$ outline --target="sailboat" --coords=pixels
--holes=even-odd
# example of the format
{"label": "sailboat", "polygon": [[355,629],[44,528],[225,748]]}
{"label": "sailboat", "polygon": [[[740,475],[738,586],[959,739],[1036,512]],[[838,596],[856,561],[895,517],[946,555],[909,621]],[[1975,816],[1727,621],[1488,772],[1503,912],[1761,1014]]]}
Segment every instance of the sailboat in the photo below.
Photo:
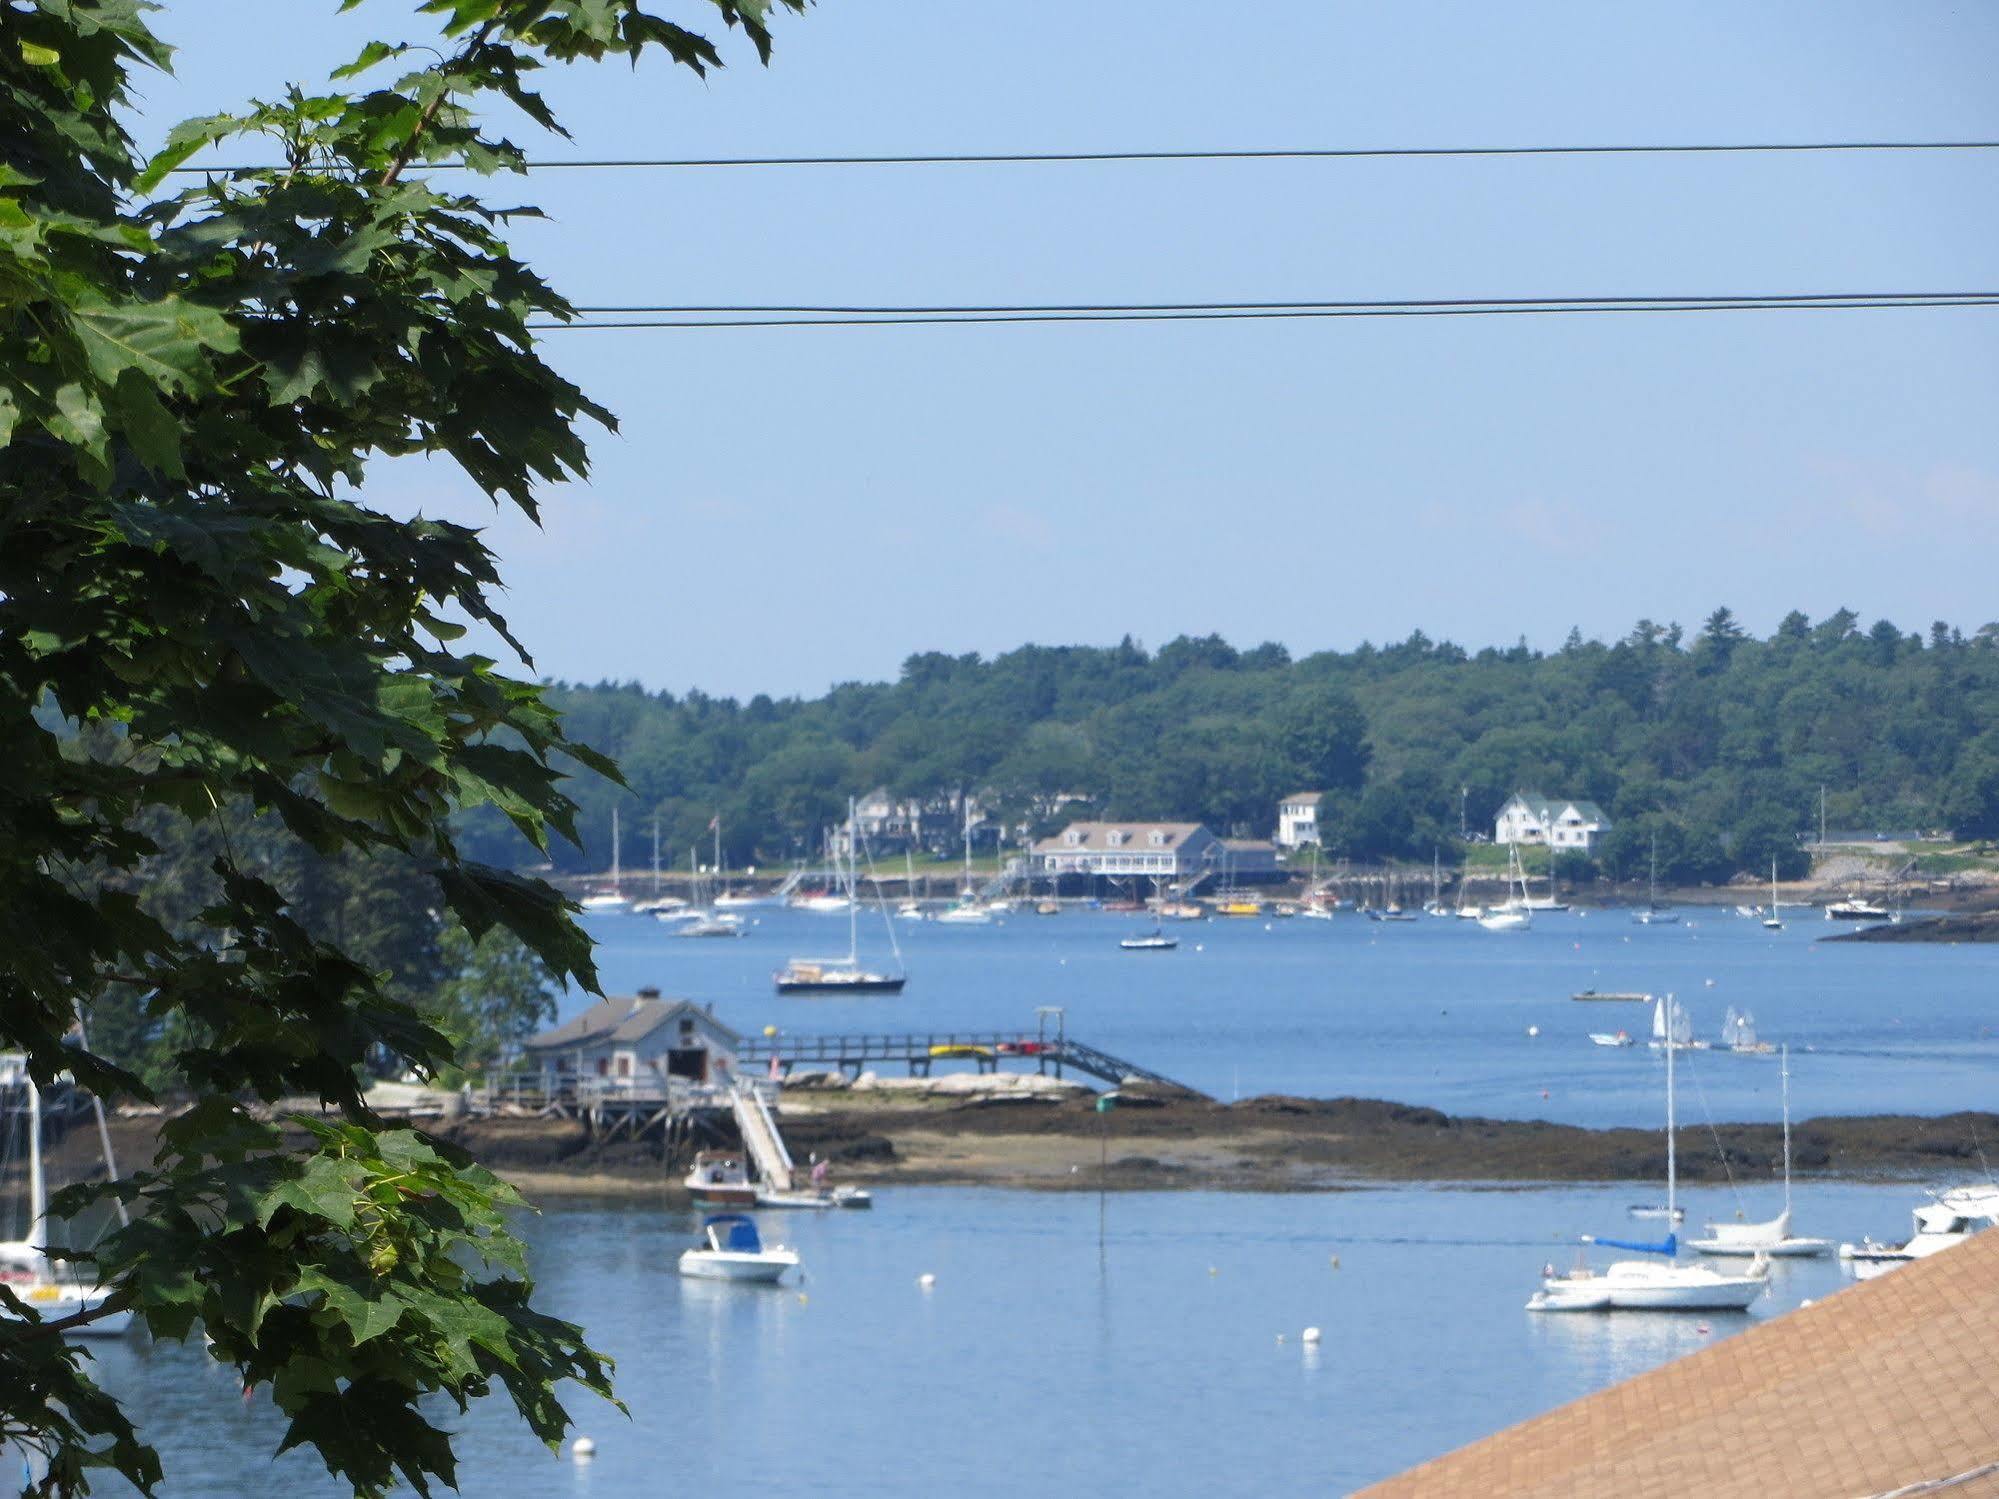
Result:
{"label": "sailboat", "polygon": [[1781,930],[1785,927],[1781,917],[1778,896],[1777,873],[1777,860],[1773,857],[1771,863],[1771,902],[1769,908],[1769,913],[1762,923],[1764,929]]}
{"label": "sailboat", "polygon": [[[42,1156],[41,1093],[22,1056],[0,1058],[0,1089],[23,1089],[27,1125],[28,1219],[22,1240],[0,1241],[0,1284],[46,1321],[99,1310],[114,1293],[109,1287],[86,1283],[65,1273],[67,1268],[50,1259],[47,1252],[47,1195]],[[71,1335],[114,1336],[124,1333],[131,1320],[130,1311],[119,1310],[70,1329]],[[0,1303],[0,1319],[17,1316]]]}
{"label": "sailboat", "polygon": [[1688,1010],[1669,993],[1658,998],[1655,1002],[1650,1045],[1653,1050],[1706,1050],[1707,1043],[1693,1039],[1691,1019]]}
{"label": "sailboat", "polygon": [[1734,1256],[1762,1254],[1774,1257],[1812,1257],[1828,1253],[1833,1248],[1830,1240],[1792,1236],[1791,1137],[1788,1085],[1788,1046],[1782,1051],[1783,1164],[1784,1203],[1782,1211],[1775,1218],[1758,1223],[1708,1224],[1709,1238],[1689,1241],[1689,1247],[1705,1254]]}
{"label": "sailboat", "polygon": [[611,815],[612,819],[610,889],[596,891],[583,897],[578,903],[582,911],[592,913],[614,913],[628,911],[631,904],[621,889],[621,844],[618,807],[614,804]]}
{"label": "sailboat", "polygon": [[973,825],[968,802],[960,798],[964,821],[963,826],[964,866],[962,887],[957,903],[934,916],[934,920],[940,924],[959,925],[987,925],[992,923],[992,913],[978,903],[972,881],[971,858],[971,837]]}
{"label": "sailboat", "polygon": [[[1525,876],[1521,864],[1517,844],[1509,845],[1508,898],[1504,903],[1488,910],[1477,918],[1479,925],[1487,931],[1508,931],[1523,930],[1532,926],[1532,916],[1526,900]],[[1517,894],[1513,888],[1517,881],[1518,887]]]}
{"label": "sailboat", "polygon": [[1627,1241],[1585,1235],[1581,1241],[1660,1258],[1614,1262],[1601,1272],[1583,1264],[1565,1273],[1546,1268],[1541,1285],[1526,1306],[1534,1312],[1640,1310],[1707,1311],[1744,1310],[1767,1289],[1768,1258],[1759,1253],[1745,1274],[1725,1274],[1706,1265],[1677,1263],[1678,1239],[1669,1224],[1678,1217],[1674,1056],[1680,1048],[1670,1045],[1665,1048],[1667,1113],[1667,1233],[1657,1242]]}
{"label": "sailboat", "polygon": [[1648,905],[1645,910],[1632,914],[1634,922],[1647,925],[1677,923],[1679,919],[1678,912],[1662,908],[1657,903],[1657,841],[1656,832],[1652,835]]}
{"label": "sailboat", "polygon": [[858,950],[858,903],[856,862],[858,835],[854,804],[850,798],[849,808],[846,867],[843,880],[849,918],[849,950],[843,958],[793,958],[773,978],[778,994],[814,994],[901,993],[907,980],[894,930],[883,911],[884,923],[898,968],[892,973],[866,969],[860,965]]}

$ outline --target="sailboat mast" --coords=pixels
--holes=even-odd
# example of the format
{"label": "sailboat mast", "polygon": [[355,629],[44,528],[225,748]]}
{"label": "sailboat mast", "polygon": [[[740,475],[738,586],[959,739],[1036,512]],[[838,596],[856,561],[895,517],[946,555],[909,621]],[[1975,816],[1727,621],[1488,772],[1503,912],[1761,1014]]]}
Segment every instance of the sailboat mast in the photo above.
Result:
{"label": "sailboat mast", "polygon": [[22,1073],[26,1089],[26,1104],[28,1117],[29,1219],[25,1240],[31,1249],[45,1253],[47,1244],[46,1215],[46,1187],[43,1173],[41,1117],[41,1097],[38,1085],[24,1065]]}
{"label": "sailboat mast", "polygon": [[656,896],[659,892],[661,879],[659,818],[656,813],[652,820],[652,857],[651,862],[652,894]]}
{"label": "sailboat mast", "polygon": [[1788,1043],[1781,1050],[1781,1071],[1783,1138],[1784,1205],[1787,1215],[1791,1208],[1791,1158],[1790,1119],[1788,1099]]}
{"label": "sailboat mast", "polygon": [[722,872],[719,813],[711,821],[711,827],[714,834],[714,846],[713,865],[718,890],[726,890],[726,884]]}
{"label": "sailboat mast", "polygon": [[1678,1221],[1677,1204],[1675,1068],[1677,1004],[1668,999],[1667,1032],[1665,1043],[1667,1086],[1667,1156],[1668,1178],[1667,1208],[1668,1238],[1673,1237],[1672,1225]]}
{"label": "sailboat mast", "polygon": [[620,839],[619,810],[615,803],[612,809],[612,846],[611,879],[614,890],[621,889]]}
{"label": "sailboat mast", "polygon": [[855,801],[850,797],[847,826],[848,860],[847,900],[849,918],[850,936],[848,962],[850,966],[856,965],[858,960],[857,930],[858,910],[857,867],[857,823]]}

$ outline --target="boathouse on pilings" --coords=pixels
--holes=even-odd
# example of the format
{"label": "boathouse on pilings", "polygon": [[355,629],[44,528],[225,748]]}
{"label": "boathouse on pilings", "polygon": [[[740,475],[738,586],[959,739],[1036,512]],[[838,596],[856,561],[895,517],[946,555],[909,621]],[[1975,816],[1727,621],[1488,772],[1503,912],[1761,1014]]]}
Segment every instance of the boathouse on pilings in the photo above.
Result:
{"label": "boathouse on pilings", "polygon": [[647,987],[631,997],[605,998],[566,1022],[525,1042],[527,1056],[540,1073],[542,1092],[551,1098],[581,1094],[663,1097],[676,1080],[693,1088],[727,1089],[735,1072],[743,1037],[692,1000],[662,998],[658,989]]}

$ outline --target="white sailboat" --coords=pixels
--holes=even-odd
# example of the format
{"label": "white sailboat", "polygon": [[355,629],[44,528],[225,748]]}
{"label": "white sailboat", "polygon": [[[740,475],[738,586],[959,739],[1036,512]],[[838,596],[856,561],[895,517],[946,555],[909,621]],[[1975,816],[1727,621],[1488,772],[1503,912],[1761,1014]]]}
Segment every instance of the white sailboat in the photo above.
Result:
{"label": "white sailboat", "polygon": [[1669,993],[1655,1000],[1650,1046],[1653,1050],[1706,1050],[1708,1044],[1693,1038],[1690,1012]]}
{"label": "white sailboat", "polygon": [[1678,1241],[1669,1224],[1678,1217],[1674,1059],[1679,1047],[1665,1047],[1667,1110],[1667,1232],[1664,1239],[1653,1244],[1584,1236],[1582,1243],[1632,1250],[1658,1259],[1616,1261],[1600,1272],[1584,1264],[1566,1273],[1546,1268],[1541,1286],[1526,1305],[1534,1312],[1639,1310],[1688,1311],[1744,1310],[1767,1289],[1768,1258],[1758,1254],[1745,1274],[1725,1274],[1706,1265],[1677,1263]]}
{"label": "white sailboat", "polygon": [[[26,1122],[28,1185],[27,1222],[22,1240],[0,1241],[0,1284],[46,1321],[97,1311],[114,1294],[112,1289],[80,1280],[47,1254],[47,1193],[42,1156],[41,1093],[23,1058],[17,1056],[0,1059],[0,1090],[23,1089]],[[124,1333],[132,1318],[129,1311],[118,1310],[70,1330],[73,1336],[115,1336]],[[0,1318],[15,1319],[17,1315],[0,1304]]]}
{"label": "white sailboat", "polygon": [[1532,913],[1527,900],[1525,879],[1517,845],[1509,845],[1508,899],[1500,905],[1490,908],[1477,918],[1479,925],[1487,931],[1517,931],[1532,927]]}
{"label": "white sailboat", "polygon": [[1771,863],[1771,898],[1768,914],[1762,922],[1764,929],[1781,930],[1785,927],[1780,914],[1777,879],[1777,860],[1773,857]]}
{"label": "white sailboat", "polygon": [[612,808],[612,820],[610,889],[596,891],[583,897],[578,903],[581,911],[600,914],[624,912],[630,910],[630,902],[622,891],[619,810],[615,803]]}
{"label": "white sailboat", "polygon": [[964,820],[963,830],[964,864],[961,893],[955,904],[934,916],[936,923],[950,925],[990,925],[993,920],[993,912],[978,903],[972,881],[971,858],[971,835],[973,825],[968,802],[960,796]]}
{"label": "white sailboat", "polygon": [[1708,1224],[1708,1238],[1690,1241],[1689,1247],[1705,1254],[1732,1256],[1763,1254],[1775,1257],[1811,1257],[1825,1254],[1833,1248],[1830,1240],[1792,1236],[1791,1134],[1788,1089],[1788,1046],[1782,1053],[1783,1180],[1784,1194],[1782,1211],[1775,1218],[1758,1223]]}

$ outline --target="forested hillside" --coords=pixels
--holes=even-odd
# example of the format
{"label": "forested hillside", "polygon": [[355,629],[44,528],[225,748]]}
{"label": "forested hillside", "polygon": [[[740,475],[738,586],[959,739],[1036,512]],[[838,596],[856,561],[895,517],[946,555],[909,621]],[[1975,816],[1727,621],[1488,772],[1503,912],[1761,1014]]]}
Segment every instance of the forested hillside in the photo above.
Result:
{"label": "forested hillside", "polygon": [[[1572,636],[1561,650],[1467,649],[1416,634],[1400,644],[1292,658],[1276,644],[1240,651],[1217,637],[1177,639],[1158,649],[1027,646],[996,658],[914,655],[894,683],[846,684],[813,701],[649,693],[634,685],[558,686],[570,733],[618,760],[631,789],[578,785],[587,848],[558,851],[565,869],[607,864],[610,806],[620,798],[628,869],[649,860],[651,819],[658,815],[669,862],[682,863],[718,815],[731,864],[803,857],[852,795],[880,786],[914,796],[965,787],[992,792],[1009,818],[1048,822],[1055,796],[1080,792],[1106,817],[1200,819],[1219,829],[1268,836],[1279,796],[1301,788],[1328,791],[1331,851],[1355,858],[1453,856],[1462,804],[1471,829],[1489,831],[1495,809],[1518,786],[1599,801],[1617,823],[1601,861],[1612,876],[1640,868],[1656,831],[1663,877],[1692,881],[1798,862],[1797,834],[1816,825],[1821,785],[1834,827],[1950,828],[1966,838],[1999,836],[1999,624],[1966,635],[1942,622],[1917,635],[1884,620],[1865,630],[1848,610],[1816,623],[1793,612],[1767,641],[1748,637],[1723,608],[1694,636],[1645,620],[1613,644]],[[494,818],[466,829],[475,856],[517,862],[526,849]]]}

